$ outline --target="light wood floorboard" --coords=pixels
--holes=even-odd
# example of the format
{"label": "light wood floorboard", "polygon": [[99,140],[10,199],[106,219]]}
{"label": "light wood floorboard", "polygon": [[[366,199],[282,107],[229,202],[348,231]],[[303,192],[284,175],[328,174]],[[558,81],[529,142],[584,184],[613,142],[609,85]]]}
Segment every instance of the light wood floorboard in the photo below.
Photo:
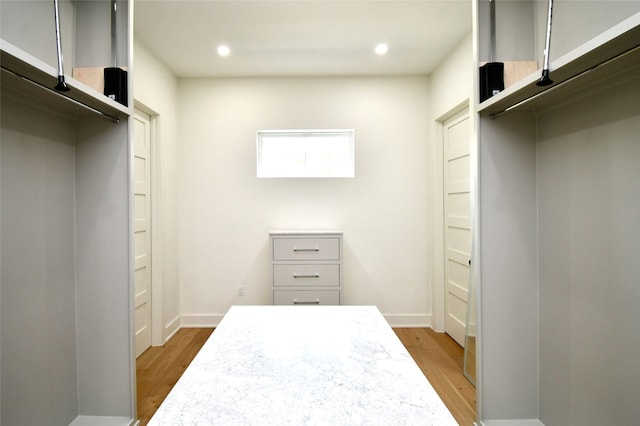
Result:
{"label": "light wood floorboard", "polygon": [[[462,372],[463,358],[463,349],[447,335],[425,328],[399,328],[394,330],[411,355],[433,386],[460,425],[467,426],[471,425],[475,419],[476,395],[475,389],[464,377]],[[212,332],[212,328],[200,329],[186,328],[179,330],[164,346],[148,348],[137,360],[137,396],[138,416],[141,426],[145,426]]]}
{"label": "light wood floorboard", "polygon": [[165,345],[157,347],[151,347],[138,357],[136,361],[137,385],[137,402],[138,416],[141,426],[145,426],[181,376],[212,332],[212,328],[201,329],[191,328],[179,329]]}
{"label": "light wood floorboard", "polygon": [[459,424],[465,426],[472,425],[476,418],[476,391],[474,387],[463,375],[463,368],[464,350],[453,339],[446,334],[436,332],[429,328],[399,328],[394,330],[408,351],[430,382],[436,391]]}

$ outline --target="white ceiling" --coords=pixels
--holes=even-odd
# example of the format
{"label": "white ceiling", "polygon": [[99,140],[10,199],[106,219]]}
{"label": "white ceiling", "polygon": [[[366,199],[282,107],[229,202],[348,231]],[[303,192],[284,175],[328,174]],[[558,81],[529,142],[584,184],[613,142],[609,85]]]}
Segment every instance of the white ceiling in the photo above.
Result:
{"label": "white ceiling", "polygon": [[[277,0],[135,0],[135,37],[150,50],[179,77],[234,76],[378,75],[428,74],[471,30],[471,0]],[[386,42],[390,46],[387,55],[380,57],[372,53],[375,44]],[[218,44],[226,44],[233,50],[230,56],[223,58],[215,54]]]}

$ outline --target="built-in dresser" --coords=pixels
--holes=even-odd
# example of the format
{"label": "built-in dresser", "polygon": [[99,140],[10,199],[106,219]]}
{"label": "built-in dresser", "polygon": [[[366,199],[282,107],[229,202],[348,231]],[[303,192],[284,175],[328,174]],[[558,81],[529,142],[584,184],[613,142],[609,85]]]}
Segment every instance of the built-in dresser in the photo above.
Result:
{"label": "built-in dresser", "polygon": [[339,305],[342,280],[342,232],[334,231],[271,231],[270,237],[273,301],[273,305]]}

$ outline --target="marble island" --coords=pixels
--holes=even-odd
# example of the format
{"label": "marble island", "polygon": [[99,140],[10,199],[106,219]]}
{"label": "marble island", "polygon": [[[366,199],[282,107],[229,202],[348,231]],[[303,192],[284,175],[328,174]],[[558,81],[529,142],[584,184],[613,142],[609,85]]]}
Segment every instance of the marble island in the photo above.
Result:
{"label": "marble island", "polygon": [[436,425],[458,425],[423,374],[377,309],[370,306],[234,306],[229,311],[150,421],[149,425]]}

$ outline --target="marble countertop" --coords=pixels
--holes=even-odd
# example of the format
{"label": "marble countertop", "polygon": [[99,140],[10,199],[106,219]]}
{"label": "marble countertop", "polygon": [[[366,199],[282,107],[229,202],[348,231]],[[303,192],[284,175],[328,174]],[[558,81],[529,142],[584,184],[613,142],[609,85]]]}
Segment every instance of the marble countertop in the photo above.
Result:
{"label": "marble countertop", "polygon": [[229,311],[150,421],[149,425],[383,425],[457,425],[457,423],[376,307],[368,306],[234,306]]}

